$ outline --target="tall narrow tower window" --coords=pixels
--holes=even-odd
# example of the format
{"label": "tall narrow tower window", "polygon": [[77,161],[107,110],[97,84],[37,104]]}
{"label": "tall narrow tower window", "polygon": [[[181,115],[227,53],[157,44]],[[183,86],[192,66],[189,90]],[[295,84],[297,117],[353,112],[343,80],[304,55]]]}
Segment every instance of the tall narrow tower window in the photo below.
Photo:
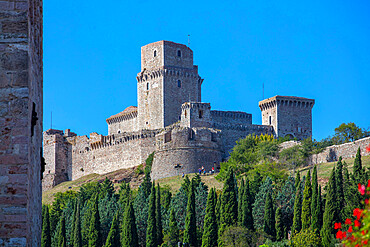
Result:
{"label": "tall narrow tower window", "polygon": [[158,51],[154,50],[154,54],[153,54],[155,58],[157,56],[157,52]]}
{"label": "tall narrow tower window", "polygon": [[271,125],[272,119],[271,115],[270,117],[269,115],[269,125]]}
{"label": "tall narrow tower window", "polygon": [[149,83],[146,84],[146,89],[149,90]]}
{"label": "tall narrow tower window", "polygon": [[203,110],[199,110],[199,118],[203,118]]}
{"label": "tall narrow tower window", "polygon": [[181,55],[181,50],[177,50],[177,56],[180,57],[181,57],[182,53]]}
{"label": "tall narrow tower window", "polygon": [[181,80],[178,80],[177,83],[179,88],[181,88]]}

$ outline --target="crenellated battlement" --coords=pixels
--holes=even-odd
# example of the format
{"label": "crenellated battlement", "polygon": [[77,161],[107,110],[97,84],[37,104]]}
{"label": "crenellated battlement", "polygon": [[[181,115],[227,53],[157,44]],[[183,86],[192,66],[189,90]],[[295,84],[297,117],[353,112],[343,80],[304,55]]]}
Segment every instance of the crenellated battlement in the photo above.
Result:
{"label": "crenellated battlement", "polygon": [[314,106],[315,100],[301,97],[289,96],[275,96],[271,98],[269,98],[259,102],[259,106],[261,110],[262,111],[273,108],[277,106],[284,106],[302,108],[311,108]]}

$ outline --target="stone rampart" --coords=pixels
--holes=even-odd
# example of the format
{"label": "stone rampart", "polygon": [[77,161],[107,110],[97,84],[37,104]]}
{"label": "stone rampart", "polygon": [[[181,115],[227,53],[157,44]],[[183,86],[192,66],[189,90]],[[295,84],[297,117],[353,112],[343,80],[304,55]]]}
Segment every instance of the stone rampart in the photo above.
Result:
{"label": "stone rampart", "polygon": [[156,138],[157,148],[158,148],[155,154],[152,167],[152,179],[155,180],[161,178],[178,175],[181,175],[183,171],[185,174],[197,172],[199,167],[205,166],[206,171],[210,171],[215,161],[218,165],[221,162],[223,154],[221,148],[220,131],[208,128],[190,128],[176,127],[172,129],[167,129],[161,133]]}
{"label": "stone rampart", "polygon": [[338,160],[340,156],[345,159],[349,158],[353,158],[357,155],[356,154],[359,147],[361,150],[361,155],[363,156],[370,155],[370,153],[366,152],[366,146],[367,148],[370,144],[370,137],[368,137],[356,141],[339,145],[330,146],[324,149],[324,151],[318,154],[315,154],[311,156],[310,163],[312,164],[316,164],[336,161]]}
{"label": "stone rampart", "polygon": [[44,132],[44,154],[46,162],[46,169],[44,173],[45,177],[43,181],[43,189],[46,190],[64,181],[75,180],[83,176],[93,173],[103,174],[117,170],[136,166],[144,162],[148,155],[155,151],[155,137],[159,131],[155,130],[143,130],[135,132],[117,134],[105,136],[95,133],[91,133],[89,138],[86,136],[68,136],[55,132],[48,133],[48,131]]}
{"label": "stone rampart", "polygon": [[251,125],[252,123],[252,114],[244,113],[246,112],[229,111],[225,111],[211,110],[211,114],[213,122],[217,124],[226,124],[231,125],[229,124],[236,125]]}

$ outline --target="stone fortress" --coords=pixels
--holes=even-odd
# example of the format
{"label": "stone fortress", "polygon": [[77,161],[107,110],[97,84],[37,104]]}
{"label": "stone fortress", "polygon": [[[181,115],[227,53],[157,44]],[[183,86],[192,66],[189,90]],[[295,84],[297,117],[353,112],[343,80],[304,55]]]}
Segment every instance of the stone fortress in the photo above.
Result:
{"label": "stone fortress", "polygon": [[141,47],[141,72],[137,74],[137,106],[129,106],[123,111],[106,119],[108,126],[108,135],[104,136],[96,133],[91,133],[90,137],[77,135],[69,130],[64,131],[51,129],[44,132],[43,142],[44,146],[44,156],[46,164],[43,182],[44,191],[64,181],[73,180],[92,173],[103,174],[120,169],[133,167],[143,163],[148,156],[154,152],[154,158],[152,166],[152,178],[156,179],[186,173],[194,173],[203,165],[208,172],[216,161],[217,165],[226,159],[238,139],[243,138],[250,134],[271,134],[276,137],[285,136],[295,137],[301,139],[312,136],[312,110],[315,100],[299,97],[277,96],[258,102],[262,113],[262,125],[252,124],[252,115],[244,112],[211,110],[211,103],[203,103],[201,99],[201,88],[203,80],[198,73],[198,66],[193,64],[193,53],[191,49],[184,45],[168,41],[160,41]]}

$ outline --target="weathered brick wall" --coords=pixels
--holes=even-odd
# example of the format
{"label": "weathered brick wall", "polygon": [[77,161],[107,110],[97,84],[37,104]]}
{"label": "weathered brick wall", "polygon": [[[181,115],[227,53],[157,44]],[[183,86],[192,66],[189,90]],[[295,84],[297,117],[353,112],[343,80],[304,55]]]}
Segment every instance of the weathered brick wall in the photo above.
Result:
{"label": "weathered brick wall", "polygon": [[32,0],[28,1],[22,0],[0,0],[0,246],[40,246],[41,234],[41,186],[40,177],[42,145],[42,48],[42,1]]}
{"label": "weathered brick wall", "polygon": [[[221,162],[222,158],[220,131],[207,128],[185,128],[176,126],[173,128],[168,128],[156,137],[157,150],[154,157],[152,168],[152,179],[155,180],[161,178],[178,175],[181,175],[183,171],[185,174],[190,173],[198,172],[198,168],[204,166],[207,172],[211,169],[215,161],[218,165]],[[180,164],[179,168],[174,167],[178,164]]]}
{"label": "weathered brick wall", "polygon": [[338,160],[341,155],[342,157],[343,158],[353,158],[357,155],[356,154],[359,147],[361,150],[361,155],[363,156],[370,155],[370,153],[366,152],[366,146],[367,148],[370,144],[370,137],[368,137],[356,141],[339,145],[330,146],[325,149],[322,153],[312,155],[310,161],[311,164],[316,164],[329,162],[336,161]]}

